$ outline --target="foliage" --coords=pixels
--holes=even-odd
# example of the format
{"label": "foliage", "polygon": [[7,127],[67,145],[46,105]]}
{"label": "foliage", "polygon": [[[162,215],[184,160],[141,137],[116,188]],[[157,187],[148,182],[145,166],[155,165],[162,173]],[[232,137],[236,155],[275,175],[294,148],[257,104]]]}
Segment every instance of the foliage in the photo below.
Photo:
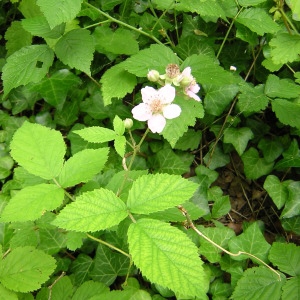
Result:
{"label": "foliage", "polygon": [[0,299],[222,299],[296,299],[300,297],[299,250],[297,239],[300,233],[299,177],[300,157],[300,85],[299,61],[300,47],[300,6],[296,0],[237,0],[169,1],[35,0],[3,0],[0,4],[1,68],[0,153],[0,295]]}

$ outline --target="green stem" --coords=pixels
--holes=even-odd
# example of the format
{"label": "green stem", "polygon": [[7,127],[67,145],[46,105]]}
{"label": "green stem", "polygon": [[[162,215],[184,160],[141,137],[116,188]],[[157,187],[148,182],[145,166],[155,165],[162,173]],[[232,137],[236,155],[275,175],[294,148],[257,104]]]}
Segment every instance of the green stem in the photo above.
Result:
{"label": "green stem", "polygon": [[[299,34],[299,33],[294,25],[288,17],[282,8],[280,6],[279,11],[283,17],[283,18],[289,25],[293,30],[295,33]],[[288,31],[289,31],[290,35],[291,33],[289,27],[286,26]]]}
{"label": "green stem", "polygon": [[[64,188],[64,192],[67,197],[72,201],[74,202],[75,200],[71,194],[69,194]],[[56,179],[54,177],[53,179],[54,183],[59,187],[63,189]]]}

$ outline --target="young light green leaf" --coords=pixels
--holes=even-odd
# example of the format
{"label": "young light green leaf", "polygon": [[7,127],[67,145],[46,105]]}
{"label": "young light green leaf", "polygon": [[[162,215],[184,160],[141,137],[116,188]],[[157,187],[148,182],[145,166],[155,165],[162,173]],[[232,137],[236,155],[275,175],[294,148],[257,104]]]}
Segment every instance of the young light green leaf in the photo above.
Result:
{"label": "young light green leaf", "polygon": [[126,29],[120,28],[114,31],[111,28],[103,26],[97,26],[93,34],[95,41],[95,46],[97,51],[105,54],[109,53],[120,54],[131,55],[137,53],[139,50],[139,46],[137,41],[132,32]]}
{"label": "young light green leaf", "polygon": [[270,250],[269,255],[269,259],[273,265],[277,266],[281,272],[283,272],[291,276],[299,276],[300,274],[300,265],[299,261],[300,253],[300,247],[293,244],[292,243],[288,244],[284,243],[274,242]]}
{"label": "young light green leaf", "polygon": [[93,58],[94,48],[94,43],[89,31],[84,29],[75,29],[68,32],[59,39],[55,46],[55,52],[57,56],[64,64],[68,65],[72,68],[75,68],[89,75],[91,74],[90,69],[91,62]]}
{"label": "young light green leaf", "polygon": [[52,0],[37,0],[37,4],[40,8],[47,20],[51,28],[54,28],[55,26],[60,24],[64,22],[68,22],[74,19],[79,12],[80,12],[82,0],[66,0],[62,1]]}
{"label": "young light green leaf", "polygon": [[127,139],[123,136],[117,136],[114,141],[114,146],[117,153],[123,158],[125,154],[126,140]]}
{"label": "young light green leaf", "polygon": [[72,300],[87,300],[94,296],[104,294],[102,293],[107,293],[110,291],[108,286],[107,286],[102,282],[89,281],[85,281],[82,285],[80,285],[74,294],[72,298]]}
{"label": "young light green leaf", "polygon": [[296,128],[300,129],[300,117],[299,119],[300,111],[300,104],[296,101],[291,101],[284,99],[276,99],[272,101],[271,101],[273,113],[274,111],[276,115],[280,122],[286,125],[289,125]]}
{"label": "young light green leaf", "polygon": [[4,97],[8,96],[7,95],[13,88],[33,82],[34,83],[39,82],[47,73],[49,68],[52,64],[54,58],[54,54],[52,50],[46,45],[33,45],[24,47],[14,53],[8,57],[7,61],[3,68],[2,73],[3,71],[2,77],[4,88]]}
{"label": "young light green leaf", "polygon": [[18,297],[16,293],[6,288],[0,283],[0,294],[2,298],[2,299],[9,300],[18,300]]}
{"label": "young light green leaf", "polygon": [[237,128],[229,127],[231,128],[227,128],[224,132],[224,143],[231,143],[234,147],[240,156],[243,154],[245,150],[250,139],[254,137],[253,133],[250,128],[246,127],[241,128]]}
{"label": "young light green leaf", "polygon": [[81,232],[94,232],[99,230],[106,229],[118,224],[127,217],[127,208],[123,201],[118,198],[114,193],[108,190],[102,188],[93,191],[84,193],[77,197],[76,201],[66,206],[60,213],[54,221],[53,224],[59,227],[69,230]]}
{"label": "young light green leaf", "polygon": [[248,8],[242,11],[236,19],[236,22],[240,23],[247,27],[252,31],[262,36],[266,33],[274,33],[278,31],[279,27],[272,19],[270,15],[265,12],[266,11],[261,8],[255,8],[251,7],[253,8]]}
{"label": "young light green leaf", "polygon": [[[229,246],[230,252],[237,253],[240,251],[243,251],[251,254],[257,257],[265,262],[268,262],[268,253],[271,245],[267,243],[256,221],[248,227],[241,235],[234,237],[230,240],[228,244]],[[249,256],[243,254],[243,255],[231,257],[236,260],[241,260],[249,258]],[[253,258],[254,257],[250,257],[250,259],[258,263],[260,263]]]}
{"label": "young light green leaf", "polygon": [[199,257],[197,248],[193,242],[181,231],[161,221],[150,219],[140,219],[135,223],[131,224],[128,230],[128,235],[129,251],[136,266],[141,270],[142,274],[152,282],[168,288],[178,294],[193,297],[197,296],[200,297],[206,293],[208,283],[202,267],[202,263]]}
{"label": "young light green leaf", "polygon": [[82,182],[86,182],[94,177],[98,173],[103,169],[104,165],[107,160],[108,156],[109,148],[102,148],[98,149],[86,149],[78,152],[73,156],[66,161],[58,178],[59,184],[64,188],[74,186]]}
{"label": "young light green leaf", "polygon": [[92,143],[101,143],[113,140],[115,139],[117,135],[116,134],[113,130],[102,127],[95,126],[89,127],[83,129],[72,131],[77,134],[85,140]]}
{"label": "young light green leaf", "polygon": [[274,63],[277,64],[283,64],[297,60],[299,58],[300,48],[300,36],[296,34],[292,35],[286,32],[283,32],[279,33],[271,40],[269,44],[271,47],[271,57]]}
{"label": "young light green leaf", "polygon": [[293,181],[287,186],[288,192],[288,198],[285,204],[285,206],[281,214],[281,218],[290,218],[296,216],[300,214],[300,203],[299,199],[300,191],[300,182],[298,181]]}
{"label": "young light green leaf", "polygon": [[238,0],[239,4],[244,7],[253,6],[257,5],[266,1],[267,0]]}
{"label": "young light green leaf", "polygon": [[56,266],[54,258],[40,250],[37,250],[32,247],[19,247],[19,248],[12,250],[2,261],[0,265],[0,280],[3,286],[13,291],[25,293],[31,291],[33,291],[41,287],[41,286],[49,277],[55,269]]}
{"label": "young light green leaf", "polygon": [[244,171],[248,179],[256,179],[264,175],[266,175],[272,171],[274,163],[272,162],[268,162],[263,158],[259,157],[259,153],[258,152],[255,148],[251,147],[250,149],[245,152],[244,153],[241,157],[244,164]]}
{"label": "young light green leaf", "polygon": [[189,200],[193,195],[197,188],[197,184],[187,180],[178,175],[160,174],[151,175],[144,175],[138,178],[133,184],[128,196],[127,205],[131,212],[131,213],[144,214],[148,214],[150,213],[164,210],[183,203]]}
{"label": "young light green leaf", "polygon": [[125,131],[125,127],[124,123],[122,119],[116,115],[113,121],[113,124],[114,130],[117,134],[121,136],[123,135]]}
{"label": "young light green leaf", "polygon": [[45,179],[52,179],[58,176],[62,168],[66,147],[62,136],[60,132],[51,129],[38,124],[33,124],[26,121],[16,132],[10,145],[11,151],[11,155],[18,163],[20,165],[30,173]]}
{"label": "young light green leaf", "polygon": [[7,57],[8,57],[15,52],[26,46],[30,46],[32,42],[32,35],[28,32],[22,27],[22,23],[19,21],[13,21],[7,29],[4,36],[6,41],[5,46],[7,50]]}
{"label": "young light green leaf", "polygon": [[281,290],[286,280],[283,274],[281,274],[281,278],[279,279],[278,275],[268,269],[261,266],[247,269],[243,274],[242,278],[237,282],[237,285],[232,295],[232,300],[237,300],[244,299],[242,300],[265,299],[270,299],[277,300],[281,299]]}
{"label": "young light green leaf", "polygon": [[283,182],[280,182],[280,181],[277,177],[273,175],[269,175],[266,179],[264,183],[264,188],[268,193],[279,210],[280,209],[281,209],[286,202],[288,198],[288,194],[287,183]]}
{"label": "young light green leaf", "polygon": [[64,197],[64,190],[56,185],[52,184],[37,184],[39,185],[25,187],[16,194],[9,202],[2,213],[0,218],[1,222],[19,222],[32,221],[37,219],[41,217],[45,211],[54,209],[61,205],[63,201]]}
{"label": "young light green leaf", "polygon": [[[100,82],[102,86],[101,85],[101,89],[103,96],[103,101],[105,106],[111,104],[112,98],[122,98],[128,93],[132,92],[137,83],[136,77],[125,70],[124,69],[124,63],[121,63],[114,66],[106,71],[101,78]],[[147,75],[142,75],[145,76]]]}

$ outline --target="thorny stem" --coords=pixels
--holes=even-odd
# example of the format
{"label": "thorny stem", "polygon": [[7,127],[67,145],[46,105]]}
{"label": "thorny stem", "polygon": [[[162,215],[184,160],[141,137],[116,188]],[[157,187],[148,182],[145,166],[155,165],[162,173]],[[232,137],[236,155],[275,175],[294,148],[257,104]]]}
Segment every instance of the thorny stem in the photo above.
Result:
{"label": "thorny stem", "polygon": [[233,253],[225,249],[221,246],[216,243],[203,234],[202,232],[198,230],[192,221],[188,213],[185,208],[180,205],[181,206],[177,206],[178,208],[186,218],[189,226],[191,228],[200,236],[216,247],[224,252],[229,255],[232,256],[236,257],[244,254],[258,261],[273,272],[279,277],[279,281],[281,281],[280,273],[278,272],[263,261],[254,255],[253,254],[242,251],[240,251],[237,253]]}

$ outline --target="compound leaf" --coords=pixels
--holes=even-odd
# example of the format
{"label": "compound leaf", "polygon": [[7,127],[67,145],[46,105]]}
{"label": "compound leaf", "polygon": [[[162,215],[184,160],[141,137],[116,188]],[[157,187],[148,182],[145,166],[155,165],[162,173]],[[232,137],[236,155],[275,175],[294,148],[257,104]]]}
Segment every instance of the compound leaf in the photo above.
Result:
{"label": "compound leaf", "polygon": [[168,288],[179,294],[192,297],[204,295],[207,289],[207,284],[202,266],[202,263],[198,255],[197,247],[193,243],[183,232],[161,221],[150,219],[140,219],[135,223],[131,224],[128,230],[129,251],[132,256],[134,263],[151,282],[155,283]]}

